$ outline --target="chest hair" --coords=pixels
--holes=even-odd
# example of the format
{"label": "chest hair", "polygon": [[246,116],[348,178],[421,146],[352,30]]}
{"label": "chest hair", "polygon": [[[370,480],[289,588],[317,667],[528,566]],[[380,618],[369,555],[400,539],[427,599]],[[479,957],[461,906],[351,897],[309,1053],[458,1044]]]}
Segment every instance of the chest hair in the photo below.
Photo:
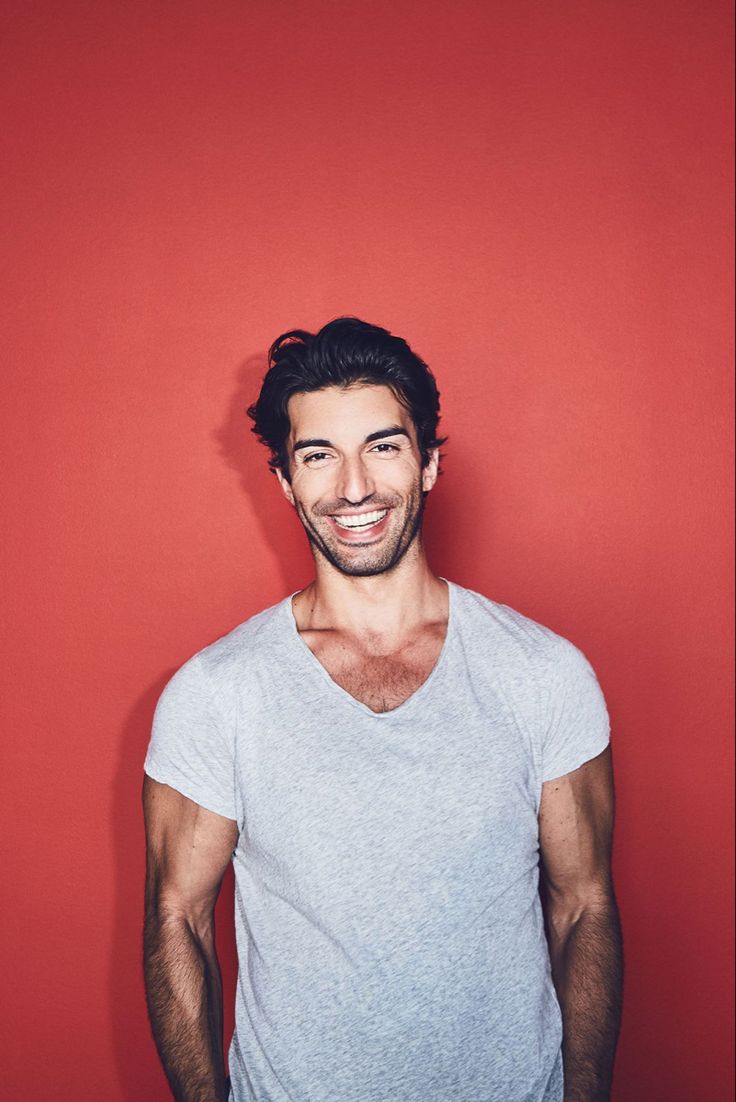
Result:
{"label": "chest hair", "polygon": [[331,632],[304,632],[305,641],[333,680],[349,694],[375,712],[383,712],[396,708],[413,695],[427,679],[435,666],[442,648],[445,625],[427,628],[419,637],[390,654],[377,654],[369,648],[337,637]]}

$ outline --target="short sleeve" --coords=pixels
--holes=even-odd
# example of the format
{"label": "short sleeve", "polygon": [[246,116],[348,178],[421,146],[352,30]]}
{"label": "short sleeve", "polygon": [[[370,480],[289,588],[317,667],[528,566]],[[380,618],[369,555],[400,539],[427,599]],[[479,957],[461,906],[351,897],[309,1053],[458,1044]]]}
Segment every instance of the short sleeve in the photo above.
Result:
{"label": "short sleeve", "polygon": [[587,659],[580,650],[567,640],[558,636],[554,655],[543,695],[544,711],[542,718],[542,782],[554,779],[574,770],[603,751],[610,742],[610,726],[606,703],[595,673]]}
{"label": "short sleeve", "polygon": [[155,780],[168,785],[203,807],[231,819],[236,820],[235,775],[232,739],[213,697],[213,691],[199,656],[194,656],[177,671],[165,687],[156,705],[150,742],[144,764],[144,771]]}

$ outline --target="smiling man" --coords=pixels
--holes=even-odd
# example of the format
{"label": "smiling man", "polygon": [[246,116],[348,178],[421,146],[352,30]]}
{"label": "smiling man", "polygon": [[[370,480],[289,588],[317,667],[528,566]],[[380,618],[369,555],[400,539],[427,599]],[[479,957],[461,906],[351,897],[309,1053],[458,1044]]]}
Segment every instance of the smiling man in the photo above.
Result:
{"label": "smiling man", "polygon": [[[146,986],[153,1033],[175,1098],[190,1102],[570,1102],[608,1099],[621,1000],[621,941],[610,870],[613,794],[607,711],[594,671],[576,646],[517,611],[431,573],[422,544],[423,507],[439,473],[439,396],[431,371],[403,340],[355,318],[339,318],[315,334],[292,330],[274,342],[260,396],[249,412],[281,486],[309,538],[315,565],[314,581],[199,652],[176,673],[159,700],[145,766],[144,803],[148,844],[145,943]],[[214,904],[229,861],[235,868],[239,975],[228,1079],[223,1062],[222,997],[214,939]],[[539,892],[540,872],[547,894],[546,932]]]}
{"label": "smiling man", "polygon": [[[350,386],[296,394],[290,399],[289,414],[292,427],[289,436],[293,458],[291,473],[277,472],[286,497],[295,506],[312,544],[330,564],[343,574],[375,577],[392,569],[415,540],[417,549],[425,495],[436,478],[436,460],[432,458],[422,474],[419,469],[415,431],[409,413],[388,387],[355,383]],[[332,439],[297,435],[297,426],[331,425]],[[378,424],[385,426],[362,435],[366,428]]]}

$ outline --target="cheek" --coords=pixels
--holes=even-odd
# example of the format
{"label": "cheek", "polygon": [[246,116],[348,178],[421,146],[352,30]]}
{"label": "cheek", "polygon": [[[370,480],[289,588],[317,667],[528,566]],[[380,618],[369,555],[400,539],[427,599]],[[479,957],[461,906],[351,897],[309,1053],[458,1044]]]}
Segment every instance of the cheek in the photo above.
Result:
{"label": "cheek", "polygon": [[375,464],[373,471],[376,481],[392,485],[399,489],[406,489],[416,486],[421,479],[422,471],[411,455]]}
{"label": "cheek", "polygon": [[332,481],[329,471],[320,469],[312,470],[303,468],[293,473],[291,484],[293,495],[297,500],[301,508],[307,511],[315,504],[325,498],[330,496],[330,488]]}
{"label": "cheek", "polygon": [[310,487],[315,481],[315,475],[319,473],[316,471],[311,471],[304,467],[298,467],[292,472],[291,481],[291,486],[295,493],[300,496],[308,492]]}

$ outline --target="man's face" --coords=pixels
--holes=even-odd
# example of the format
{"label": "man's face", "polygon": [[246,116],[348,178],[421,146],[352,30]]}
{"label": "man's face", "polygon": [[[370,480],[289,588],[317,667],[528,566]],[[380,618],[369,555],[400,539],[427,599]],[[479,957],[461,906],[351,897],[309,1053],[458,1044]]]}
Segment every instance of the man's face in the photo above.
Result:
{"label": "man's face", "polygon": [[433,452],[429,464],[423,469],[411,416],[387,386],[358,384],[346,388],[330,387],[315,392],[294,394],[287,405],[291,429],[287,443],[291,477],[290,483],[278,472],[286,498],[294,505],[313,547],[342,573],[357,576],[377,575],[391,569],[402,557],[420,530],[424,502],[423,493],[433,488],[437,473],[437,452]]}

